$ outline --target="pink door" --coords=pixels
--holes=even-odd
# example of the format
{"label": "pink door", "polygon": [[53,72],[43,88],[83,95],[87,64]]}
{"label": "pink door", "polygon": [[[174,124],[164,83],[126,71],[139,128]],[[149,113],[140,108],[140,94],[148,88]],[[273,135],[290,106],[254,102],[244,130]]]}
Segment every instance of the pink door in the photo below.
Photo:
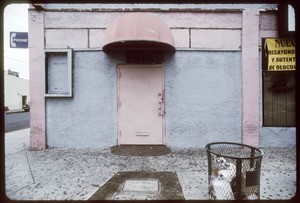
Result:
{"label": "pink door", "polygon": [[164,97],[163,99],[164,91],[164,84],[163,69],[161,65],[120,65],[118,68],[118,113],[118,145],[160,145],[164,144]]}

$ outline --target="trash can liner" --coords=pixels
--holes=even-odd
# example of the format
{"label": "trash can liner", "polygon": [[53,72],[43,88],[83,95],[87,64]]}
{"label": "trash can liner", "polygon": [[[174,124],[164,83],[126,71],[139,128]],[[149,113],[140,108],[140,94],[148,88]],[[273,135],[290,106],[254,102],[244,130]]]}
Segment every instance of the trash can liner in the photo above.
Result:
{"label": "trash can liner", "polygon": [[211,184],[214,191],[214,194],[216,199],[225,200],[234,200],[234,195],[233,193],[229,182],[223,179],[220,179],[216,178],[212,180]]}

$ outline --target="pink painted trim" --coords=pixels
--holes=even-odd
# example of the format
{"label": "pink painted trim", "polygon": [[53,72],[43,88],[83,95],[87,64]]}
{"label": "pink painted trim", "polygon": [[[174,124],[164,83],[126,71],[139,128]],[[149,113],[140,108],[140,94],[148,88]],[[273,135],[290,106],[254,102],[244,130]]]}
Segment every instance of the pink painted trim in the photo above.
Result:
{"label": "pink painted trim", "polygon": [[43,56],[44,40],[44,12],[38,12],[35,10],[29,10],[29,54],[30,76],[30,99],[31,97],[30,106],[31,106],[30,113],[30,149],[46,149],[45,114],[45,101],[43,88],[44,86],[44,76],[43,72],[44,66]]}
{"label": "pink painted trim", "polygon": [[259,11],[255,10],[244,10],[243,14],[242,45],[242,113],[242,142],[252,146],[259,147],[259,82],[259,53],[258,49],[259,41]]}

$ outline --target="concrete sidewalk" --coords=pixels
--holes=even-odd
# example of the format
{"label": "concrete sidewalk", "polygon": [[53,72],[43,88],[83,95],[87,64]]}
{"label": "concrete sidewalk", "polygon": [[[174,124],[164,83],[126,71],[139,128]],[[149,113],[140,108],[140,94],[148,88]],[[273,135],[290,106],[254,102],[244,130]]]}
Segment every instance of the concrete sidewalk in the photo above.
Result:
{"label": "concrete sidewalk", "polygon": [[[5,134],[5,167],[6,193],[8,197],[13,200],[87,200],[109,180],[116,174],[120,172],[133,171],[164,172],[176,172],[181,186],[185,200],[199,200],[208,199],[207,162],[206,154],[204,149],[176,149],[172,148],[172,153],[160,156],[124,156],[112,154],[109,149],[82,149],[60,148],[50,149],[37,151],[29,149],[29,137],[30,128]],[[296,193],[296,148],[262,148],[265,154],[262,164],[261,181],[261,199],[291,199]]]}

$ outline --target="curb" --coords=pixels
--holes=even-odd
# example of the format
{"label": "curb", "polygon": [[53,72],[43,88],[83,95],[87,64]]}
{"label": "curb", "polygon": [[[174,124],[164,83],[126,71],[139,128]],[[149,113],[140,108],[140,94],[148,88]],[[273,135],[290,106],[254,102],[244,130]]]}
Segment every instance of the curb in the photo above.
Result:
{"label": "curb", "polygon": [[6,111],[5,114],[9,114],[20,113],[27,112],[24,110],[8,110],[10,111]]}

